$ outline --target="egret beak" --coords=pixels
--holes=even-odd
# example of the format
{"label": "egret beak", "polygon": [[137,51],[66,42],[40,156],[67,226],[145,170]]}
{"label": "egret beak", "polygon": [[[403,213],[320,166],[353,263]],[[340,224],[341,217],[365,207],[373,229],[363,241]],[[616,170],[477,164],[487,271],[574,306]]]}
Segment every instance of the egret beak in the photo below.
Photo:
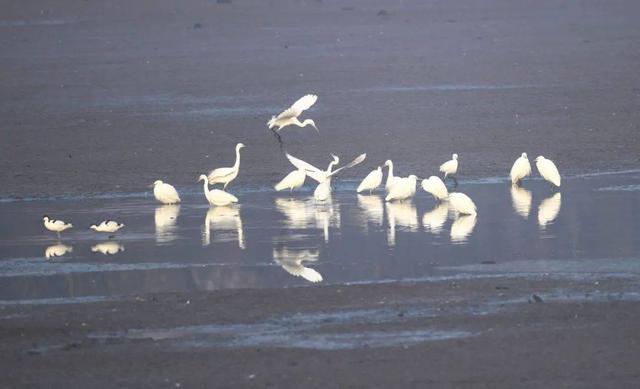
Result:
{"label": "egret beak", "polygon": [[315,124],[312,124],[313,128],[315,129],[317,133],[319,133],[319,129],[317,128]]}

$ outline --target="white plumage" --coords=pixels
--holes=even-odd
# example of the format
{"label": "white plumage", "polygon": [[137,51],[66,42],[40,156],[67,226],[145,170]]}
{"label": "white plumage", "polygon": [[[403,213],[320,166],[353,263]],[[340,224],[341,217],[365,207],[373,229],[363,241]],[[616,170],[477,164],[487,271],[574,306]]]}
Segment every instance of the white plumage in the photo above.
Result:
{"label": "white plumage", "polygon": [[561,178],[558,170],[553,161],[549,160],[542,156],[538,156],[535,161],[537,169],[541,176],[547,181],[560,188],[561,182]]}
{"label": "white plumage", "polygon": [[61,220],[51,219],[45,214],[42,219],[45,228],[50,231],[58,233],[58,237],[60,237],[60,232],[62,232],[73,227],[72,223],[67,223]]}
{"label": "white plumage", "polygon": [[514,163],[510,171],[510,178],[513,185],[519,184],[519,181],[526,177],[528,177],[531,173],[531,166],[526,153],[522,153],[521,157],[518,158]]}
{"label": "white plumage", "polygon": [[392,185],[390,190],[388,194],[385,198],[385,201],[400,201],[405,200],[411,198],[415,195],[416,191],[417,177],[414,175],[410,175],[409,177],[405,177],[398,180]]}
{"label": "white plumage", "polygon": [[431,194],[437,201],[446,201],[448,194],[448,189],[444,183],[439,177],[435,176],[431,176],[427,179],[422,180],[421,185],[424,191]]}
{"label": "white plumage", "polygon": [[452,155],[452,159],[442,164],[439,169],[440,172],[445,173],[445,178],[448,176],[453,176],[457,173],[458,167],[458,154],[453,153],[455,154]]}
{"label": "white plumage", "polygon": [[181,200],[175,188],[171,185],[164,182],[160,180],[156,180],[153,185],[153,190],[154,196],[159,203],[168,204],[175,204],[180,202]]}
{"label": "white plumage", "polygon": [[105,220],[97,224],[92,224],[89,228],[97,232],[101,232],[112,233],[117,231],[123,227],[124,227],[124,224],[111,220]]}
{"label": "white plumage", "polygon": [[235,151],[236,157],[234,165],[231,167],[224,167],[215,169],[209,172],[208,177],[209,184],[213,185],[217,183],[221,183],[224,185],[223,188],[225,190],[229,183],[233,181],[238,175],[240,166],[240,150],[246,146],[242,143],[238,143],[235,147]]}
{"label": "white plumage", "polygon": [[124,251],[124,246],[117,242],[113,241],[105,241],[107,242],[102,242],[92,246],[91,251],[95,253],[99,252],[105,255],[114,255],[120,252]]}
{"label": "white plumage", "polygon": [[382,182],[383,174],[382,169],[379,165],[375,170],[371,171],[361,182],[357,189],[357,193],[360,193],[364,191],[369,191],[369,193],[378,188]]}
{"label": "white plumage", "polygon": [[457,192],[453,192],[448,195],[448,200],[450,208],[454,211],[461,214],[476,215],[477,209],[475,204],[470,197],[463,193]]}
{"label": "white plumage", "polygon": [[548,224],[555,220],[559,213],[561,205],[561,193],[558,192],[548,198],[543,200],[540,204],[538,210],[538,222],[540,227],[544,227]]}
{"label": "white plumage", "polygon": [[323,279],[321,274],[317,271],[311,268],[304,266],[303,262],[314,262],[318,260],[318,251],[302,250],[291,251],[285,248],[279,250],[274,248],[273,253],[273,260],[290,274],[297,277],[301,277],[313,283],[321,282]]}
{"label": "white plumage", "polygon": [[208,179],[206,175],[200,175],[198,182],[199,181],[203,181],[203,189],[205,196],[208,201],[210,205],[217,206],[223,206],[238,202],[238,199],[233,195],[229,193],[218,189],[208,190]]}
{"label": "white plumage", "polygon": [[318,130],[314,121],[310,119],[307,119],[302,122],[299,121],[298,116],[304,111],[314,105],[317,100],[317,95],[308,94],[296,101],[292,106],[281,113],[277,116],[273,116],[267,123],[269,129],[277,128],[274,131],[278,132],[283,128],[290,125],[295,125],[299,127],[304,127],[310,124],[317,132]]}
{"label": "white plumage", "polygon": [[393,163],[391,160],[387,160],[384,165],[388,167],[388,171],[387,178],[385,184],[385,190],[387,194],[388,194],[391,189],[391,187],[401,179],[401,177],[397,177],[393,175]]}
{"label": "white plumage", "polygon": [[276,191],[281,191],[287,189],[291,191],[299,188],[303,186],[306,178],[306,174],[303,169],[299,169],[291,172],[286,176],[278,183],[274,187]]}

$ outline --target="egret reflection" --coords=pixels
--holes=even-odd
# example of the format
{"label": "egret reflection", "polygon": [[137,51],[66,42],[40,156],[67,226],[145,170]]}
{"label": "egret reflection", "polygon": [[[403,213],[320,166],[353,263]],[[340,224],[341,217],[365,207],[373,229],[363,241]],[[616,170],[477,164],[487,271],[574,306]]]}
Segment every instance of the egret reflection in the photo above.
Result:
{"label": "egret reflection", "polygon": [[276,208],[284,215],[286,219],[285,224],[287,228],[294,229],[304,229],[313,226],[314,212],[314,207],[311,202],[312,198],[311,197],[304,200],[292,199],[276,198],[275,201]]}
{"label": "egret reflection", "polygon": [[[210,208],[207,211],[203,228],[202,239],[202,245],[206,246],[210,245],[211,237],[211,229],[215,232],[231,231],[235,231],[237,236],[238,245],[240,249],[245,249],[244,235],[242,221],[240,214],[240,206],[219,206]],[[227,241],[227,239],[218,239],[221,241]]]}
{"label": "egret reflection", "polygon": [[512,204],[514,209],[516,213],[527,219],[530,213],[532,202],[532,196],[531,191],[513,184],[511,187],[511,194]]}
{"label": "egret reflection", "polygon": [[431,211],[425,212],[422,219],[422,223],[425,230],[433,233],[438,234],[441,230],[447,219],[448,215],[448,206],[447,202],[438,203]]}
{"label": "egret reflection", "polygon": [[466,243],[470,234],[472,233],[477,221],[477,215],[460,215],[452,224],[450,233],[451,241],[454,243]]}
{"label": "egret reflection", "polygon": [[339,207],[334,205],[330,197],[322,203],[315,203],[315,215],[316,227],[323,230],[324,240],[327,244],[329,241],[329,227],[334,227],[339,229],[341,223],[340,216]]}
{"label": "egret reflection", "polygon": [[176,239],[177,236],[175,232],[177,219],[180,211],[180,205],[171,204],[173,205],[164,205],[156,207],[154,220],[155,222],[155,232],[156,242],[161,244],[168,243]]}
{"label": "egret reflection", "polygon": [[47,247],[44,254],[46,259],[49,259],[63,256],[68,253],[73,253],[73,247],[62,243],[58,243]]}
{"label": "egret reflection", "polygon": [[98,243],[92,246],[91,250],[94,254],[98,252],[106,255],[114,255],[120,252],[124,251],[124,246],[118,242],[114,241],[106,241]]}
{"label": "egret reflection", "polygon": [[539,226],[543,228],[555,220],[559,213],[561,205],[561,193],[558,192],[544,200],[540,203],[538,210],[538,222]]}
{"label": "egret reflection", "polygon": [[414,204],[410,202],[386,202],[385,205],[387,214],[388,226],[387,237],[389,246],[395,246],[396,238],[395,240],[396,225],[412,231],[417,231],[419,226],[418,221],[417,210]]}
{"label": "egret reflection", "polygon": [[294,276],[303,278],[313,283],[317,283],[323,280],[322,275],[314,269],[304,266],[304,262],[315,262],[318,260],[319,254],[317,250],[300,249],[300,250],[289,249],[285,247],[280,249],[276,248],[273,249],[273,260],[285,270],[285,271]]}
{"label": "egret reflection", "polygon": [[357,199],[358,207],[363,211],[362,214],[364,219],[362,224],[366,226],[366,222],[370,222],[374,224],[381,225],[383,224],[384,212],[384,203],[381,197],[373,195],[357,195]]}

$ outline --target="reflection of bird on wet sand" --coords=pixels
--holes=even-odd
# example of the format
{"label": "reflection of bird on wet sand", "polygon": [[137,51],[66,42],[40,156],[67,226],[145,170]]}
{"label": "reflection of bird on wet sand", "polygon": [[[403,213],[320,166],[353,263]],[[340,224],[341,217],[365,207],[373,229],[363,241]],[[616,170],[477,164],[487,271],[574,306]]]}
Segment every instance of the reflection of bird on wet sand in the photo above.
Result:
{"label": "reflection of bird on wet sand", "polygon": [[114,255],[120,252],[124,251],[124,246],[118,242],[114,241],[104,241],[106,242],[101,242],[92,246],[91,251],[95,253],[99,252],[106,255]]}
{"label": "reflection of bird on wet sand", "polygon": [[383,224],[384,210],[383,201],[381,197],[374,195],[357,195],[357,202],[359,207],[362,211],[363,216],[363,225],[369,222],[379,225]]}
{"label": "reflection of bird on wet sand", "polygon": [[435,207],[430,211],[425,212],[422,219],[423,226],[426,230],[431,232],[435,234],[439,233],[442,229],[442,227],[446,221],[448,216],[448,204],[445,202],[441,202]]}
{"label": "reflection of bird on wet sand", "polygon": [[296,229],[301,229],[310,227],[313,225],[314,211],[314,204],[311,202],[312,198],[310,197],[303,200],[293,199],[276,198],[275,203],[276,207],[286,218],[285,224],[287,228]]}
{"label": "reflection of bird on wet sand", "polygon": [[176,239],[175,228],[176,230],[176,223],[180,210],[180,205],[164,205],[156,207],[154,219],[155,225],[155,234],[157,243],[167,243]]}
{"label": "reflection of bird on wet sand", "polygon": [[315,262],[318,260],[319,254],[317,250],[314,251],[305,249],[301,250],[290,250],[285,247],[280,249],[274,248],[273,251],[273,260],[278,264],[286,271],[290,274],[297,277],[301,277],[311,282],[316,283],[323,280],[322,275],[317,271],[311,268],[304,266],[303,262]]}
{"label": "reflection of bird on wet sand", "polygon": [[530,213],[532,202],[532,196],[531,191],[515,185],[511,185],[511,194],[512,204],[515,212],[522,216],[523,218],[527,219]]}
{"label": "reflection of bird on wet sand", "polygon": [[65,254],[73,252],[73,247],[62,243],[58,243],[47,247],[44,254],[46,259],[49,259],[64,256]]}
{"label": "reflection of bird on wet sand", "polygon": [[339,208],[338,206],[334,206],[332,201],[333,200],[329,199],[323,203],[315,205],[315,213],[316,227],[323,230],[324,239],[325,243],[329,241],[329,227],[340,228],[340,224],[341,224]]}
{"label": "reflection of bird on wet sand", "polygon": [[539,226],[543,228],[547,225],[554,221],[557,217],[559,213],[561,206],[561,193],[558,192],[548,198],[543,200],[540,204],[538,210],[538,222]]}
{"label": "reflection of bird on wet sand", "polygon": [[468,236],[472,233],[477,221],[477,217],[474,213],[474,215],[460,215],[452,224],[450,233],[451,241],[455,243],[466,243]]}
{"label": "reflection of bird on wet sand", "polygon": [[413,203],[401,202],[386,202],[385,206],[387,214],[388,226],[388,243],[391,247],[395,245],[395,238],[396,226],[403,227],[411,231],[417,231],[419,225],[418,220],[416,207]]}
{"label": "reflection of bird on wet sand", "polygon": [[220,206],[218,207],[213,207],[208,209],[203,227],[202,242],[203,246],[208,246],[210,243],[210,238],[211,230],[218,231],[236,231],[239,249],[245,249],[244,235],[242,221],[240,214],[240,206]]}

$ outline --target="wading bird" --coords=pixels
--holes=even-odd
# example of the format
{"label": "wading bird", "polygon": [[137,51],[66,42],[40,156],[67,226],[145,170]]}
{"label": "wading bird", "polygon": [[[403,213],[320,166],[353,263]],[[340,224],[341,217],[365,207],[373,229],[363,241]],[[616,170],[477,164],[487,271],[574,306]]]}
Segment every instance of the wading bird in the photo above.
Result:
{"label": "wading bird", "polygon": [[62,232],[73,227],[72,223],[67,223],[61,220],[51,219],[45,214],[42,219],[45,228],[50,231],[57,233],[58,239],[60,239],[60,232]]}
{"label": "wading bird", "polygon": [[303,127],[310,125],[318,132],[319,132],[317,127],[312,119],[307,119],[302,122],[299,121],[298,117],[306,110],[313,106],[317,100],[317,95],[308,94],[299,99],[290,107],[277,116],[273,116],[267,123],[269,129],[272,130],[278,140],[282,145],[282,141],[279,132],[281,129],[290,125],[295,125],[299,127]]}
{"label": "wading bird", "polygon": [[384,165],[388,167],[388,171],[387,178],[385,184],[385,190],[387,194],[388,194],[391,188],[397,181],[401,179],[401,177],[397,177],[393,175],[393,163],[391,160],[387,160]]}
{"label": "wading bird", "polygon": [[438,202],[446,201],[448,196],[448,189],[444,183],[439,177],[435,176],[431,176],[427,179],[422,180],[421,185],[424,191],[431,194]]}
{"label": "wading bird", "polygon": [[357,189],[357,193],[360,193],[364,191],[369,191],[369,195],[374,190],[378,188],[382,182],[383,175],[381,166],[378,166],[376,170],[371,171],[361,182]]}
{"label": "wading bird", "polygon": [[463,193],[454,192],[449,194],[448,199],[449,205],[452,210],[460,214],[475,215],[477,214],[477,208],[475,204],[470,197]]}
{"label": "wading bird", "polygon": [[219,183],[223,183],[223,190],[225,190],[229,183],[233,181],[237,176],[239,172],[240,164],[240,150],[246,146],[242,143],[238,143],[235,147],[235,151],[236,157],[234,165],[232,167],[228,167],[218,168],[209,172],[208,176],[208,180],[209,184],[213,185]]}
{"label": "wading bird", "polygon": [[416,192],[417,176],[413,175],[408,176],[410,177],[399,178],[395,184],[394,183],[384,200],[388,202],[391,201],[401,201],[412,198]]}
{"label": "wading bird", "polygon": [[112,233],[117,231],[126,225],[122,224],[112,220],[105,220],[97,224],[92,224],[89,228],[97,232],[103,232]]}
{"label": "wading bird", "polygon": [[456,188],[458,184],[456,177],[456,175],[458,168],[458,154],[452,154],[452,159],[442,164],[439,169],[440,172],[444,173],[444,181],[448,177],[454,180]]}
{"label": "wading bird", "polygon": [[517,185],[523,178],[528,177],[531,173],[531,167],[530,163],[528,159],[527,153],[522,153],[521,157],[518,158],[514,163],[510,171],[510,178],[513,185]]}
{"label": "wading bird", "polygon": [[291,193],[293,189],[297,189],[303,186],[306,178],[306,174],[304,169],[298,169],[291,172],[280,181],[274,187],[276,191],[281,191],[287,189],[289,189]]}
{"label": "wading bird", "polygon": [[204,174],[200,176],[198,181],[203,181],[203,188],[205,196],[211,206],[223,206],[238,202],[238,199],[233,195],[223,190],[216,189],[210,190],[208,188],[208,177]]}
{"label": "wading bird", "polygon": [[561,187],[561,178],[558,170],[553,161],[549,160],[542,156],[538,156],[535,160],[537,169],[540,175],[547,181],[551,183],[557,187]]}
{"label": "wading bird", "polygon": [[155,199],[161,203],[166,204],[175,204],[180,203],[181,200],[175,188],[171,185],[164,182],[160,180],[156,180],[153,184],[153,191]]}

